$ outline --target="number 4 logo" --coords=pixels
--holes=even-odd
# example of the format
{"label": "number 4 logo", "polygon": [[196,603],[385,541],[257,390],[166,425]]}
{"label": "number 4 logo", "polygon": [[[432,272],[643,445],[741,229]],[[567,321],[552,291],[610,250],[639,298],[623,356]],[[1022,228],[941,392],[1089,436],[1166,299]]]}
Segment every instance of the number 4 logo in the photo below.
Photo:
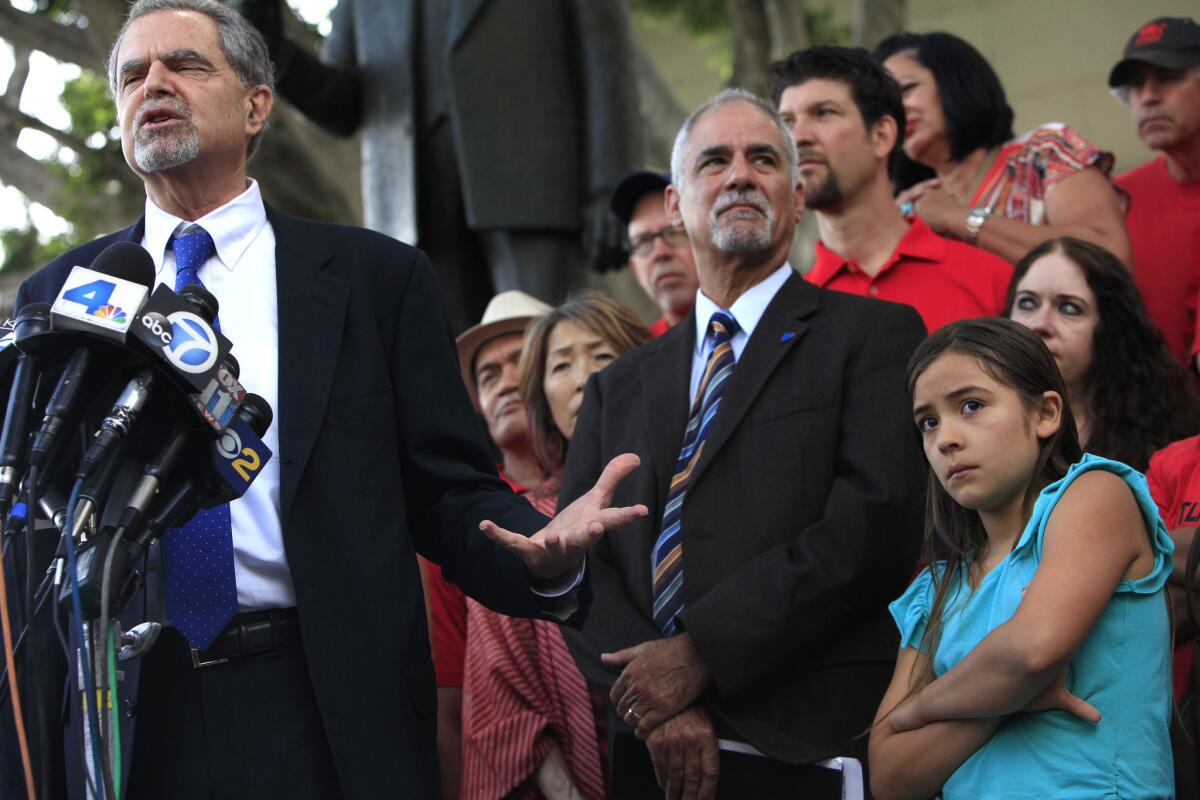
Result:
{"label": "number 4 logo", "polygon": [[109,281],[98,279],[63,292],[60,298],[83,306],[88,314],[93,316],[98,308],[107,305],[117,285]]}

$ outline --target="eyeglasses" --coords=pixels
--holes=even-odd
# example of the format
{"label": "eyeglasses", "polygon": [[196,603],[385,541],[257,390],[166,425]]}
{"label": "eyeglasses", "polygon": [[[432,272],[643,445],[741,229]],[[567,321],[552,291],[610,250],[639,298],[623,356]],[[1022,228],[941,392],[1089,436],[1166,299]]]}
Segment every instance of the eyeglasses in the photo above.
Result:
{"label": "eyeglasses", "polygon": [[678,247],[687,243],[688,239],[687,233],[682,227],[668,226],[656,231],[639,235],[630,241],[630,250],[633,255],[643,257],[650,255],[653,250],[655,240],[661,237],[664,243],[670,247]]}

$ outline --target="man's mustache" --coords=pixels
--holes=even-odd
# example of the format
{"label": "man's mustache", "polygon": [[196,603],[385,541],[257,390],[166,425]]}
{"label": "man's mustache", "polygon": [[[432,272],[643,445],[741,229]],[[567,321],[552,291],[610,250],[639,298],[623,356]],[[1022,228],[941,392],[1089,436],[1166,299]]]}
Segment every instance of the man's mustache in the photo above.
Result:
{"label": "man's mustache", "polygon": [[733,206],[749,204],[766,216],[769,207],[767,199],[760,191],[752,190],[723,194],[719,196],[713,210],[713,215],[718,215]]}

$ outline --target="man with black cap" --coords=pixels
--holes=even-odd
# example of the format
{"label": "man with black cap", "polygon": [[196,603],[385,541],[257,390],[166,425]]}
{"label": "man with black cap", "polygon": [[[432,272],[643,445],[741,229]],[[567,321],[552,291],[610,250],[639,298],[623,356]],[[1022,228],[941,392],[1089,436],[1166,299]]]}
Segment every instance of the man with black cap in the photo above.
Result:
{"label": "man with black cap", "polygon": [[1130,196],[1126,222],[1133,249],[1135,279],[1152,319],[1162,331],[1170,350],[1185,363],[1200,350],[1196,320],[1197,294],[1200,289],[1200,26],[1191,18],[1161,18],[1143,24],[1128,40],[1121,60],[1111,69],[1108,84],[1133,115],[1139,139],[1161,156],[1114,179]]}
{"label": "man with black cap", "polygon": [[613,191],[609,205],[615,215],[626,225],[630,247],[630,266],[639,284],[650,298],[662,309],[663,316],[649,327],[654,336],[660,336],[688,315],[694,304],[699,283],[689,239],[683,228],[671,225],[665,212],[664,197],[666,188],[671,182],[670,175],[649,171],[640,171],[626,176]]}

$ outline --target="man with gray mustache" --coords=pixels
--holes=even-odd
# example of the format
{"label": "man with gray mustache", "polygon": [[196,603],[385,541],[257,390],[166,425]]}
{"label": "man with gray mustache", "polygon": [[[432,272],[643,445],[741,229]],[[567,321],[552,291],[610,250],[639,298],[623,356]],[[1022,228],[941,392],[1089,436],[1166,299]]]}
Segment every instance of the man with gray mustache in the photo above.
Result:
{"label": "man with gray mustache", "polygon": [[865,756],[865,731],[890,676],[898,642],[886,606],[910,578],[920,544],[922,479],[903,386],[903,368],[925,328],[912,308],[820,289],[797,275],[786,260],[805,203],[793,138],[769,103],[741,90],[724,90],[691,114],[676,137],[666,204],[668,222],[689,234],[700,284],[692,314],[661,337],[617,360],[590,380],[568,454],[560,504],[582,494],[610,452],[637,451],[644,465],[618,490],[643,499],[652,513],[594,550],[589,566],[594,594],[593,615],[578,634],[566,636],[589,683],[610,697],[610,758],[614,797],[713,798],[720,797],[842,797],[843,776],[828,759]]}
{"label": "man with gray mustache", "polygon": [[1114,182],[1128,194],[1126,224],[1132,245],[1134,277],[1152,319],[1161,330],[1170,350],[1186,364],[1195,358],[1200,347],[1200,329],[1197,325],[1197,296],[1200,291],[1200,25],[1190,18],[1159,18],[1142,25],[1127,41],[1122,59],[1111,70],[1108,82],[1115,95],[1130,111],[1142,144],[1161,155],[1149,162],[1115,177]]}

